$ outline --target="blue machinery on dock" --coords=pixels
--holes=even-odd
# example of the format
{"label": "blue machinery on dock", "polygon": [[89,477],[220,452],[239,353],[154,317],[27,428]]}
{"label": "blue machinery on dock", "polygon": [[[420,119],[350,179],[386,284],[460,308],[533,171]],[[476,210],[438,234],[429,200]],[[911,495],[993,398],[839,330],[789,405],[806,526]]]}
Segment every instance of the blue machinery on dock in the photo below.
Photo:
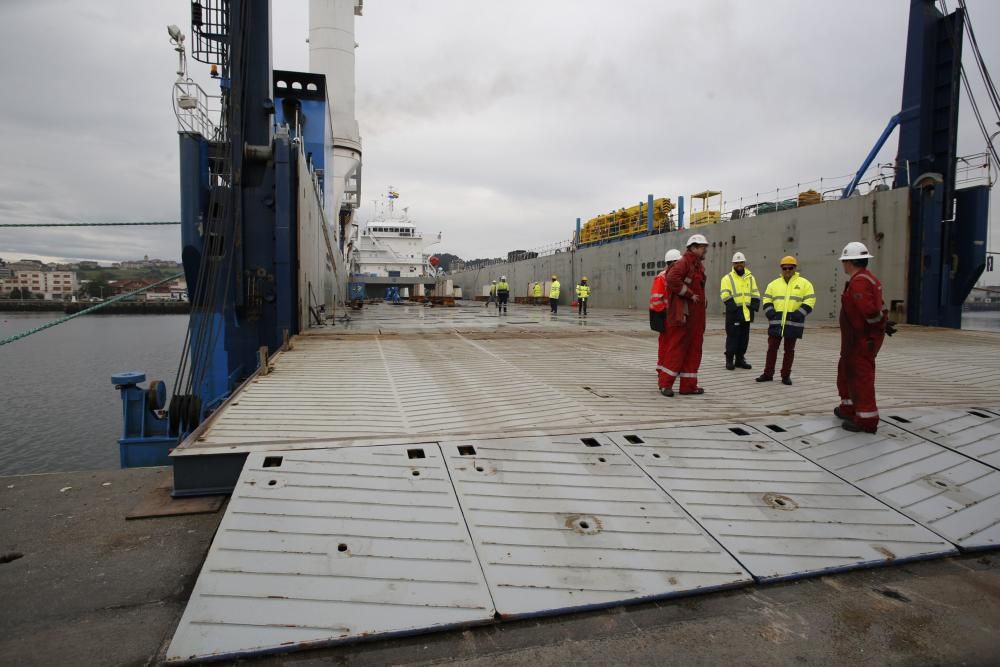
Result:
{"label": "blue machinery on dock", "polygon": [[324,75],[271,70],[271,6],[266,0],[203,0],[192,4],[192,57],[216,67],[222,96],[222,118],[212,137],[190,131],[179,131],[182,260],[192,306],[189,325],[172,396],[167,403],[166,388],[159,380],[140,387],[146,376],[140,372],[118,373],[111,379],[122,395],[124,429],[119,441],[122,467],[170,464],[169,450],[195,429],[241,382],[258,369],[259,361],[305,327],[298,305],[313,296],[299,293],[298,228],[299,153],[304,151],[318,186],[323,189],[325,145],[332,135]]}
{"label": "blue machinery on dock", "polygon": [[[170,464],[169,451],[195,428],[287,338],[303,328],[296,305],[300,299],[297,274],[296,216],[299,150],[310,154],[316,182],[323,187],[325,138],[332,136],[323,75],[271,71],[270,4],[265,0],[202,0],[192,5],[193,56],[199,61],[219,66],[223,105],[223,122],[210,138],[194,132],[180,132],[183,261],[192,309],[183,355],[169,404],[161,381],[142,387],[144,373],[119,373],[111,379],[122,394],[124,429],[120,442],[122,466]],[[898,123],[900,131],[894,186],[911,188],[910,253],[907,314],[910,323],[959,328],[962,303],[986,265],[987,186],[955,190],[955,173],[962,32],[961,9],[944,17],[930,0],[911,0],[902,108],[883,133],[861,170],[862,174]],[[175,495],[229,491],[239,474],[245,455],[175,457]],[[684,204],[680,201],[679,218],[683,222]]]}

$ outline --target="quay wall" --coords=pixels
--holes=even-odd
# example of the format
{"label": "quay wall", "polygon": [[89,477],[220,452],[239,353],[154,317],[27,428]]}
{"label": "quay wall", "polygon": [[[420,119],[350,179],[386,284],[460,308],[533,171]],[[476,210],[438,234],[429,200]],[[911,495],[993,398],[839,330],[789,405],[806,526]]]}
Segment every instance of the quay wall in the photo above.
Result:
{"label": "quay wall", "polygon": [[[608,243],[515,262],[504,262],[477,269],[469,269],[449,275],[467,300],[483,293],[483,287],[505,274],[515,296],[527,296],[534,281],[546,281],[555,273],[562,283],[560,305],[573,301],[573,286],[585,275],[592,288],[590,307],[647,309],[650,284],[669,248],[683,249],[686,239],[694,233],[704,234],[710,244],[705,259],[708,280],[706,288],[710,315],[723,312],[718,296],[720,278],[730,271],[732,253],[742,250],[763,294],[766,285],[779,275],[779,259],[787,254],[798,257],[801,274],[812,282],[817,292],[816,314],[822,319],[838,317],[839,297],[846,281],[838,258],[846,242],[860,240],[876,255],[870,266],[883,282],[886,305],[892,309],[905,304],[909,239],[909,190],[902,188],[690,229]],[[521,246],[512,238],[511,248]]]}

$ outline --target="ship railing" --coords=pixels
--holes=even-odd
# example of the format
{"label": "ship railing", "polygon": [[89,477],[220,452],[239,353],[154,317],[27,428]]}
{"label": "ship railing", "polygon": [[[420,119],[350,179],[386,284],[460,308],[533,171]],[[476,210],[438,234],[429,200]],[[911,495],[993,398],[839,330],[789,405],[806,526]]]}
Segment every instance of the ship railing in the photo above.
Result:
{"label": "ship railing", "polygon": [[222,97],[210,95],[196,82],[191,79],[175,81],[173,93],[173,107],[178,123],[179,131],[200,134],[207,139],[213,139],[217,131],[216,119],[221,119]]}

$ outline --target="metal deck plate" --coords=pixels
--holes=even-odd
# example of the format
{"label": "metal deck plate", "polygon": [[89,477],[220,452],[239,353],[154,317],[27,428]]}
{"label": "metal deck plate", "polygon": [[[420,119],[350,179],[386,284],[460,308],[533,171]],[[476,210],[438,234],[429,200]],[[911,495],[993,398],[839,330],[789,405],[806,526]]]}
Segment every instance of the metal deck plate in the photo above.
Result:
{"label": "metal deck plate", "polygon": [[477,440],[441,445],[498,612],[505,617],[553,613],[566,609],[615,605],[626,601],[690,593],[743,584],[752,580],[742,567],[715,542],[604,435]]}
{"label": "metal deck plate", "polygon": [[920,409],[890,409],[884,413],[883,420],[910,432],[937,443],[996,468],[1000,469],[1000,416],[981,408],[924,408]]}
{"label": "metal deck plate", "polygon": [[991,548],[1000,545],[1000,472],[979,462],[886,423],[880,424],[877,434],[851,433],[841,428],[840,421],[832,417],[785,417],[753,424],[760,431],[782,442],[801,454],[937,533],[963,549]]}
{"label": "metal deck plate", "polygon": [[614,433],[609,436],[759,580],[787,579],[902,560],[954,554],[953,545],[806,459],[751,428],[740,424],[688,427]]}
{"label": "metal deck plate", "polygon": [[437,445],[421,446],[388,446],[250,455],[167,654],[175,660],[270,652],[386,633],[400,633],[491,620],[494,614],[492,602]]}

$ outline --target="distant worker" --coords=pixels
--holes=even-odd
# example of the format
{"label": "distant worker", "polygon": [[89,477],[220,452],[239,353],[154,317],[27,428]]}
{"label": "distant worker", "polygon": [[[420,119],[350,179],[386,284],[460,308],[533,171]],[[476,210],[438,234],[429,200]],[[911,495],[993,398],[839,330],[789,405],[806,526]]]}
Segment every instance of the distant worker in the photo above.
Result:
{"label": "distant worker", "polygon": [[542,295],[542,286],[541,282],[537,281],[534,284],[532,294],[535,307],[541,303]]}
{"label": "distant worker", "polygon": [[668,344],[667,327],[667,320],[668,298],[666,283],[667,272],[674,263],[681,258],[681,253],[675,249],[669,249],[665,256],[665,269],[657,274],[652,283],[649,305],[650,328],[659,333],[658,338],[657,370],[658,386],[661,390],[670,386],[666,366]]}
{"label": "distant worker", "polygon": [[507,314],[507,306],[509,298],[510,288],[505,275],[501,277],[499,282],[496,286],[497,292],[497,302],[498,314]]}
{"label": "distant worker", "polygon": [[698,370],[700,366],[706,320],[705,284],[706,280],[703,258],[707,250],[708,241],[702,234],[694,234],[688,241],[686,253],[667,271],[666,282],[668,303],[667,328],[668,343],[665,367],[666,385],[659,390],[665,396],[674,396],[672,388],[675,377],[681,377],[679,393],[683,395],[704,394],[704,389],[698,386]]}
{"label": "distant worker", "polygon": [[842,295],[840,316],[841,346],[837,377],[837,385],[841,403],[833,413],[844,421],[843,428],[849,431],[875,433],[879,419],[875,390],[875,360],[886,336],[895,333],[895,325],[888,321],[888,312],[884,306],[881,282],[867,267],[872,256],[865,245],[859,242],[851,242],[846,245],[840,258],[844,272],[849,276]]}
{"label": "distant worker", "polygon": [[792,381],[790,377],[797,340],[803,336],[806,316],[812,312],[816,302],[815,291],[812,284],[797,272],[797,260],[791,256],[785,256],[780,261],[781,276],[770,283],[766,288],[763,300],[763,312],[769,321],[768,334],[768,347],[764,371],[755,381],[760,382],[773,381],[778,349],[784,340],[784,353],[780,372],[782,384],[791,385]]}
{"label": "distant worker", "polygon": [[720,279],[720,297],[725,308],[725,325],[726,333],[725,356],[727,370],[733,370],[738,367],[744,369],[752,368],[745,358],[749,342],[750,324],[760,307],[760,295],[755,278],[746,267],[746,258],[742,252],[736,252],[732,258],[733,270]]}
{"label": "distant worker", "polygon": [[491,303],[496,303],[497,297],[497,281],[493,280],[491,283],[488,299],[485,305],[487,309]]}
{"label": "distant worker", "polygon": [[559,283],[556,275],[552,275],[552,279],[549,292],[549,300],[550,310],[552,314],[557,314],[558,305],[558,301],[560,294],[560,283]]}
{"label": "distant worker", "polygon": [[578,317],[587,315],[587,305],[591,291],[589,286],[587,277],[583,277],[580,283],[576,287],[576,296],[578,304]]}

